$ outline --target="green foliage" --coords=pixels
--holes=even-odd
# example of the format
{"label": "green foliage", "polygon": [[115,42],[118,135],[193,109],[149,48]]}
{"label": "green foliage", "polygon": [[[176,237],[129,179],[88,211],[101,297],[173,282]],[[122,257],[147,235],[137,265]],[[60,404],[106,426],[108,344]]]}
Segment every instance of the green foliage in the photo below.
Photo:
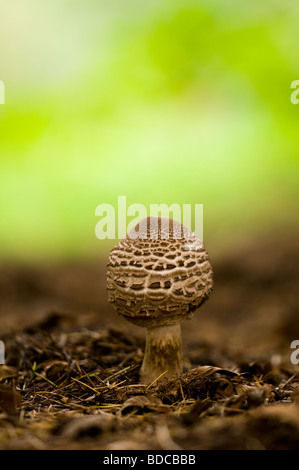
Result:
{"label": "green foliage", "polygon": [[[128,2],[125,7],[122,2],[47,2],[41,9],[32,0],[25,0],[22,11],[17,12],[14,1],[8,4],[2,18],[3,65],[0,78],[6,84],[6,104],[0,106],[0,224],[0,252],[8,258],[56,258],[90,256],[107,248],[107,244],[95,239],[95,207],[102,202],[117,204],[117,195],[126,195],[128,203],[204,203],[205,237],[212,244],[227,243],[254,233],[294,225],[294,211],[298,211],[298,108],[290,103],[290,83],[298,78],[297,7],[293,2],[233,2],[208,1]],[[9,17],[11,28],[4,27]]]}

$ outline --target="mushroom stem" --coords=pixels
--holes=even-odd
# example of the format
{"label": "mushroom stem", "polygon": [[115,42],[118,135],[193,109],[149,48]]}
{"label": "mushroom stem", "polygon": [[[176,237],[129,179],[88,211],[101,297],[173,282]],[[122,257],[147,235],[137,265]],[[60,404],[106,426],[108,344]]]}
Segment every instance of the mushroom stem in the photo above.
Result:
{"label": "mushroom stem", "polygon": [[144,359],[142,365],[140,375],[140,382],[143,383],[150,384],[162,374],[165,372],[164,376],[178,375],[182,372],[181,355],[181,330],[180,323],[170,325],[162,326],[147,327],[146,332],[146,343]]}

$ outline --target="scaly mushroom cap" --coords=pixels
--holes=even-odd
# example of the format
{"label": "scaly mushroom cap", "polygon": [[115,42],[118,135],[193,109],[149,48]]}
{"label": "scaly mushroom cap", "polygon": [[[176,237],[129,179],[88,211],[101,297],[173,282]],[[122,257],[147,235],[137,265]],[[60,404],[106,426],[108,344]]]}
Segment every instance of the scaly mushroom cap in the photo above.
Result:
{"label": "scaly mushroom cap", "polygon": [[153,326],[174,324],[192,316],[192,312],[200,306],[207,298],[213,287],[212,270],[208,255],[202,244],[195,234],[176,221],[159,217],[148,217],[137,224],[111,251],[107,267],[107,281],[108,299],[114,306],[117,312],[129,321],[135,324],[148,327]]}

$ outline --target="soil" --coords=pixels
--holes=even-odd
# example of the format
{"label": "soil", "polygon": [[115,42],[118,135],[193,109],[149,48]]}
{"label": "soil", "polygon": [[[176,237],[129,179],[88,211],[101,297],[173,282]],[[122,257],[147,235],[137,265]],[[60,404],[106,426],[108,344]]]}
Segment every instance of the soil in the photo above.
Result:
{"label": "soil", "polygon": [[145,334],[144,329],[127,323],[117,315],[107,300],[105,277],[105,262],[56,265],[25,265],[7,264],[0,269],[0,308],[1,314],[0,339],[5,343],[5,364],[0,366],[0,449],[70,449],[143,450],[250,449],[299,449],[299,366],[291,362],[291,342],[299,338],[298,306],[299,248],[297,234],[273,241],[256,240],[214,260],[211,255],[215,276],[215,286],[209,300],[187,321],[182,324],[184,370],[181,376],[168,379],[163,376],[148,386],[139,383],[139,372],[143,357]]}

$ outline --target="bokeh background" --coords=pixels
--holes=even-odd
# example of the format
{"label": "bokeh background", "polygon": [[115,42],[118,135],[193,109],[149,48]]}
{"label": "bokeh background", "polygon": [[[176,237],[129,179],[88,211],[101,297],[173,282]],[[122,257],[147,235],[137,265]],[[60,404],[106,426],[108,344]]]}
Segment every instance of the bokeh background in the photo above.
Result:
{"label": "bokeh background", "polygon": [[6,104],[0,106],[0,256],[6,260],[32,262],[48,260],[93,259],[106,254],[111,243],[98,240],[95,235],[95,208],[102,203],[117,205],[117,196],[126,195],[128,205],[133,203],[204,204],[204,242],[214,254],[231,250],[244,240],[266,238],[279,234],[283,237],[298,228],[298,135],[299,107],[290,103],[291,82],[299,77],[299,48],[297,42],[299,5],[292,1],[245,2],[212,0],[129,1],[73,0],[38,2],[31,0],[11,0],[2,2],[0,20],[1,79],[6,85]]}
{"label": "bokeh background", "polygon": [[[6,364],[19,370],[16,378],[7,379],[22,392],[23,407],[19,426],[16,414],[0,423],[0,448],[93,448],[108,440],[112,449],[138,449],[142,441],[147,449],[152,446],[157,421],[143,421],[138,413],[135,424],[110,424],[91,425],[89,441],[85,439],[85,425],[77,427],[79,437],[65,444],[63,430],[67,419],[98,412],[98,398],[106,412],[126,396],[127,384],[136,384],[145,346],[145,330],[119,317],[107,299],[106,266],[109,251],[117,240],[98,240],[95,233],[97,223],[96,208],[103,203],[117,207],[118,196],[126,196],[127,204],[180,204],[203,204],[204,240],[214,272],[214,291],[189,321],[182,322],[184,371],[201,366],[219,367],[246,374],[253,395],[237,395],[233,385],[226,401],[218,374],[193,385],[195,405],[187,415],[185,405],[190,406],[189,393],[169,412],[171,437],[179,418],[184,425],[172,436],[186,448],[251,448],[283,449],[298,448],[298,406],[289,408],[291,397],[298,393],[298,365],[291,364],[291,343],[299,338],[298,303],[299,267],[299,105],[291,104],[292,82],[299,79],[299,1],[289,0],[110,0],[0,0],[0,79],[5,85],[5,104],[0,104],[0,339],[6,346]],[[73,395],[73,373],[102,391],[103,380],[112,380],[112,394],[88,397],[85,388]],[[219,403],[211,402],[210,390],[219,391]],[[260,386],[270,384],[271,402]],[[114,380],[121,385],[124,394],[115,394]],[[236,415],[238,427],[226,424]],[[229,384],[232,374],[224,372],[225,381]],[[7,382],[5,367],[0,386]],[[160,417],[160,411],[150,415]]]}

